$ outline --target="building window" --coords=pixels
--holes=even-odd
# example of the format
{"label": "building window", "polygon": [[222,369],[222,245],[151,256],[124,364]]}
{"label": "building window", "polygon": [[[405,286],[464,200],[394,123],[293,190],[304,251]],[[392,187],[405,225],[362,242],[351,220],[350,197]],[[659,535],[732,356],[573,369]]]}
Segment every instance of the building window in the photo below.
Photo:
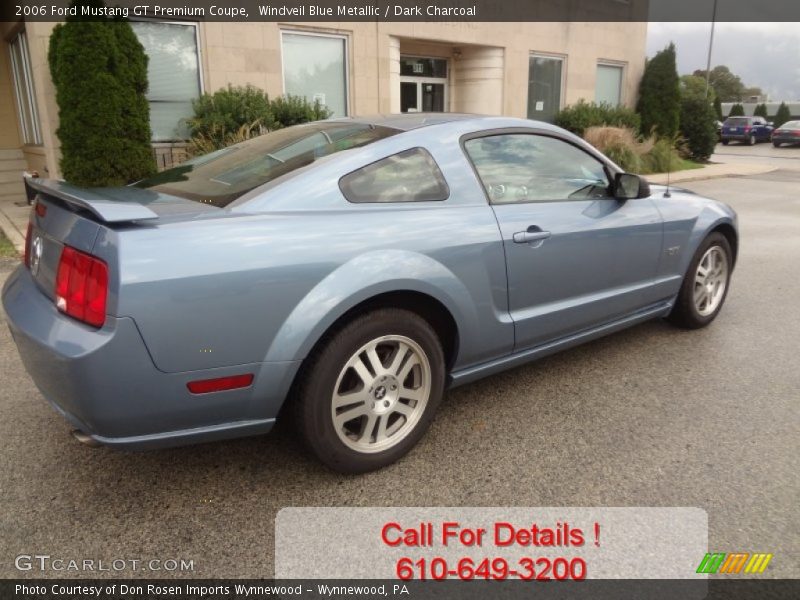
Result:
{"label": "building window", "polygon": [[12,74],[21,134],[23,143],[27,145],[37,145],[42,144],[41,130],[36,102],[36,98],[31,68],[27,37],[25,31],[20,31],[9,44],[10,49]]}
{"label": "building window", "polygon": [[402,56],[400,62],[400,76],[406,76],[425,77],[446,79],[448,75],[447,70],[447,59]]}
{"label": "building window", "polygon": [[527,114],[529,118],[553,123],[556,113],[561,109],[561,101],[563,78],[563,70],[564,58],[554,57],[531,55],[529,61],[528,108]]}
{"label": "building window", "polygon": [[161,142],[188,139],[190,134],[184,119],[194,116],[192,101],[200,96],[201,90],[199,60],[196,25],[147,21],[132,21],[131,24],[148,57],[148,74],[149,86],[147,97],[150,107],[150,123],[153,141]]}
{"label": "building window", "polygon": [[612,106],[617,106],[621,104],[622,100],[621,95],[623,76],[623,67],[618,65],[598,64],[597,69],[596,90],[595,99],[597,103],[606,103]]}
{"label": "building window", "polygon": [[348,116],[347,85],[347,55],[346,38],[341,36],[287,32],[282,32],[282,46],[284,93],[305,98],[311,103],[317,101],[332,112],[333,117]]}

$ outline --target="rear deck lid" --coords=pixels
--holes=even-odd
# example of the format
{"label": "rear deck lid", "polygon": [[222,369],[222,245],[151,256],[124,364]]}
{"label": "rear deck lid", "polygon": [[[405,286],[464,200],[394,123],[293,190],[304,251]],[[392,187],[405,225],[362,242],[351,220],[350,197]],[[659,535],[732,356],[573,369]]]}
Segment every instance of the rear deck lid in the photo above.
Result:
{"label": "rear deck lid", "polygon": [[[25,182],[27,194],[33,203],[29,225],[28,243],[28,267],[43,293],[52,299],[55,295],[55,284],[58,266],[65,245],[106,260],[107,252],[98,253],[95,249],[95,243],[101,230],[154,225],[161,219],[188,217],[221,210],[213,206],[190,201],[149,190],[131,187],[83,189],[61,181],[27,178]],[[117,265],[108,265],[113,281],[118,275]]]}

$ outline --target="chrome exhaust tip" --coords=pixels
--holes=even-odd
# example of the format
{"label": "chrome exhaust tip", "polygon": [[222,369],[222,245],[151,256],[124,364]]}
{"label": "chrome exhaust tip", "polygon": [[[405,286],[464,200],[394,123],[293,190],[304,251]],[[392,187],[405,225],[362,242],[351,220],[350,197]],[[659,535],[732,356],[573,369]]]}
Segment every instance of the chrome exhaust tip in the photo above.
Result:
{"label": "chrome exhaust tip", "polygon": [[71,433],[74,438],[79,442],[84,445],[92,447],[98,447],[102,445],[89,435],[82,431],[77,429],[73,429]]}

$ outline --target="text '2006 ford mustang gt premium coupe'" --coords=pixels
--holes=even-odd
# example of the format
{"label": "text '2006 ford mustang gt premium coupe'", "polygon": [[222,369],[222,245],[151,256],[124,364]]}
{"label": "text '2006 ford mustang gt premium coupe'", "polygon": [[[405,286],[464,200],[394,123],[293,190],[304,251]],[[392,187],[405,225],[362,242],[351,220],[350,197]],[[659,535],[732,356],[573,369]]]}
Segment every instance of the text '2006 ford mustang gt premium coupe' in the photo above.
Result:
{"label": "text '2006 ford mustang gt premium coupe'", "polygon": [[124,448],[153,448],[267,432],[280,414],[294,414],[300,435],[320,460],[340,471],[361,472],[389,464],[411,449],[429,426],[444,390],[652,318],[665,317],[682,327],[699,328],[714,320],[726,297],[738,247],[736,215],[727,205],[683,191],[668,192],[622,170],[578,137],[547,124],[511,118],[420,114],[318,122],[279,130],[206,155],[128,187],[80,189],[59,181],[28,180],[32,202],[25,261],[5,283],[2,299],[24,365],[45,398],[74,426],[83,440]]}

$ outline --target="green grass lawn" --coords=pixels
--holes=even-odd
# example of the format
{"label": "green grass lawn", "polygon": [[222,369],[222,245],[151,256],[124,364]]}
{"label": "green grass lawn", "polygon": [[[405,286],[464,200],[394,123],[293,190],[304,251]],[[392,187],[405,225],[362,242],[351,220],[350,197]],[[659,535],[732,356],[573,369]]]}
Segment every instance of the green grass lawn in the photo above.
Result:
{"label": "green grass lawn", "polygon": [[679,170],[685,170],[698,169],[702,168],[707,165],[699,163],[686,159],[681,159],[681,166]]}
{"label": "green grass lawn", "polygon": [[0,258],[17,258],[19,254],[13,245],[4,234],[0,231]]}

